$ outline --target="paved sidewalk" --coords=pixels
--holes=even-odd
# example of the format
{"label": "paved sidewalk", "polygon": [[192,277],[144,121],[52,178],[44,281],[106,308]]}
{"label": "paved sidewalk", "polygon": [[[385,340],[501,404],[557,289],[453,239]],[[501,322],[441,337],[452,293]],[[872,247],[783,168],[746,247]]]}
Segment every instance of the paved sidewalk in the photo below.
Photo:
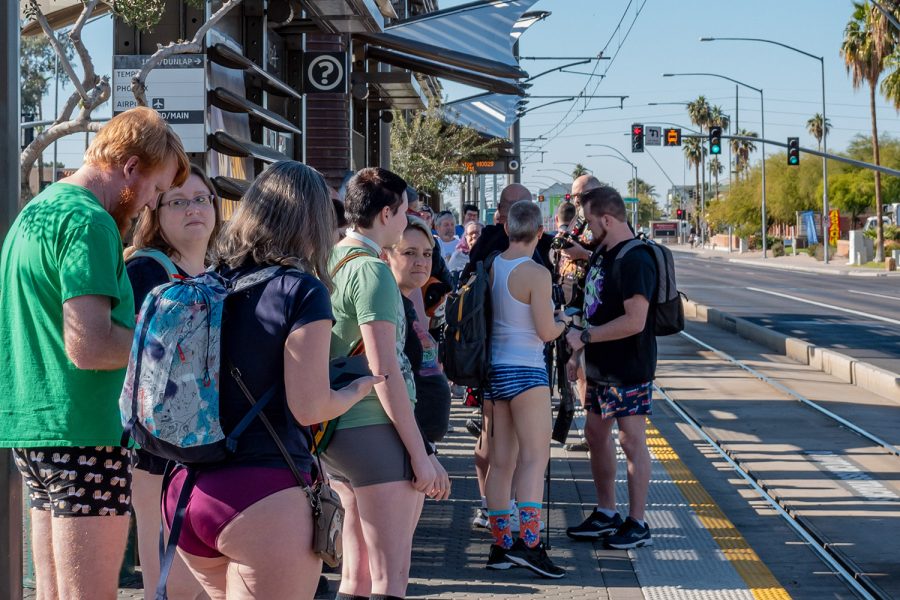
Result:
{"label": "paved sidewalk", "polygon": [[791,271],[836,275],[845,275],[869,277],[900,277],[900,270],[891,272],[880,269],[848,265],[846,257],[831,257],[828,265],[804,253],[796,255],[789,254],[781,257],[773,257],[770,251],[767,258],[763,259],[761,251],[754,251],[739,253],[735,251],[730,253],[725,250],[706,248],[692,248],[686,244],[672,244],[667,246],[674,251],[694,254],[699,258],[728,261],[732,263],[758,267],[772,268]]}

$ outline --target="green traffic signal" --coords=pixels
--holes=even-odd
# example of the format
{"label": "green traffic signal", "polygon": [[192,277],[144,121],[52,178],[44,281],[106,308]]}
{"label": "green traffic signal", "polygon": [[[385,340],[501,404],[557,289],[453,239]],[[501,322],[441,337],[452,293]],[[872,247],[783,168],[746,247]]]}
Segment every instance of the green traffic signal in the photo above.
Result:
{"label": "green traffic signal", "polygon": [[722,128],[717,126],[710,128],[708,139],[710,147],[710,154],[715,155],[721,154],[721,142]]}
{"label": "green traffic signal", "polygon": [[787,137],[787,164],[790,166],[798,166],[800,159],[799,137]]}

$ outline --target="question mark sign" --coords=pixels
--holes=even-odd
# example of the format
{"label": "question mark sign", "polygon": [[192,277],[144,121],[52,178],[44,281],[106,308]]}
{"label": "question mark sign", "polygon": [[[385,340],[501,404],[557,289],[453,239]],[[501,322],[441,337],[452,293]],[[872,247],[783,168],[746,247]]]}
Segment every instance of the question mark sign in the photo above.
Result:
{"label": "question mark sign", "polygon": [[330,61],[323,61],[322,65],[321,78],[321,83],[324,85],[328,85],[329,81],[328,80],[329,76],[334,72],[335,68],[334,64]]}

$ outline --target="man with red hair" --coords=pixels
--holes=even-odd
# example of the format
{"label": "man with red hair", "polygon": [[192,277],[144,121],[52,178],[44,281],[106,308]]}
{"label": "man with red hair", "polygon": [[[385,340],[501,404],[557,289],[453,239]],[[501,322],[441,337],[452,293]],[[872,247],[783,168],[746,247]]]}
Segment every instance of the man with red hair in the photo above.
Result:
{"label": "man with red hair", "polygon": [[118,573],[125,550],[130,511],[131,469],[129,451],[120,446],[121,432],[118,405],[134,329],[133,294],[122,257],[122,235],[143,208],[155,209],[159,195],[185,181],[189,163],[181,142],[159,114],[148,108],[137,108],[118,115],[99,131],[85,155],[85,164],[72,175],[48,187],[22,210],[6,236],[0,257],[0,378],[5,384],[0,400],[0,447],[10,447],[27,486],[31,513],[33,551],[38,599],[111,600],[117,596]]}

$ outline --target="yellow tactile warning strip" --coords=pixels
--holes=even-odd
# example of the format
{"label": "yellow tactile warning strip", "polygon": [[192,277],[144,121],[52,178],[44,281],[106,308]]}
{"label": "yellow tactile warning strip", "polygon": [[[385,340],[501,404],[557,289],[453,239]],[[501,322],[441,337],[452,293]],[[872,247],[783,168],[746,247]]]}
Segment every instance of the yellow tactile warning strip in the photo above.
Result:
{"label": "yellow tactile warning strip", "polygon": [[647,431],[647,442],[651,452],[663,466],[695,513],[698,519],[722,550],[723,554],[747,585],[754,598],[761,600],[783,600],[792,598],[787,591],[782,587],[764,563],[734,526],[661,434],[652,424],[648,422]]}

